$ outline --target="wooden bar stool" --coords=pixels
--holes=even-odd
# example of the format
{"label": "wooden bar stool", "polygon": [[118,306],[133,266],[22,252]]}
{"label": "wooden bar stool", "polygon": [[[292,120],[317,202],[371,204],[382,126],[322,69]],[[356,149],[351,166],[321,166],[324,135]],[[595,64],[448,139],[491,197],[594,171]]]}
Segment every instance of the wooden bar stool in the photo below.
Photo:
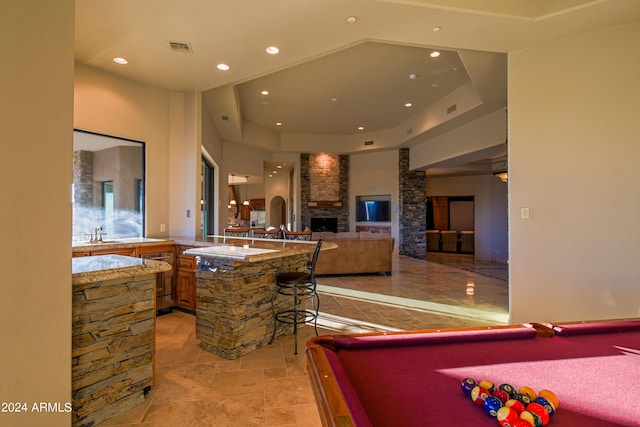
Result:
{"label": "wooden bar stool", "polygon": [[[274,324],[273,333],[269,344],[273,343],[276,334],[277,322],[288,324],[293,324],[295,341],[294,354],[298,355],[298,324],[304,324],[310,321],[314,321],[314,327],[316,335],[318,335],[317,324],[317,320],[319,308],[319,300],[316,290],[316,282],[314,272],[318,256],[324,239],[319,239],[312,256],[307,264],[307,271],[298,271],[281,273],[276,276],[276,289],[271,301]],[[278,295],[282,295],[288,297],[293,297],[293,305],[291,309],[283,310],[276,313],[275,308],[275,301]],[[308,299],[311,299],[313,309],[299,308],[299,304]]]}

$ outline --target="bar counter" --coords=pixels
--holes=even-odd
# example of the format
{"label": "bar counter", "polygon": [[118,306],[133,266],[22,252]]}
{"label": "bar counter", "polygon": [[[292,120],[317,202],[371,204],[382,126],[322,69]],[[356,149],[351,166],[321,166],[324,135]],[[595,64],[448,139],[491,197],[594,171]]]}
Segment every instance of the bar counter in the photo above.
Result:
{"label": "bar counter", "polygon": [[[227,359],[235,359],[245,355],[269,343],[274,328],[271,300],[274,294],[277,274],[289,271],[305,271],[310,254],[315,250],[317,242],[291,241],[251,238],[234,238],[219,236],[209,236],[210,246],[186,250],[185,254],[198,257],[196,296],[196,336],[200,341],[201,348]],[[291,308],[293,300],[279,296],[275,302],[276,311]],[[276,336],[280,336],[293,333],[293,325],[278,324]],[[333,249],[338,246],[334,243],[324,242],[321,250]]]}
{"label": "bar counter", "polygon": [[118,255],[105,255],[72,258],[72,426],[92,426],[115,416],[144,402],[144,393],[152,386],[155,324],[154,290],[157,273],[171,270],[171,266],[163,262]]}

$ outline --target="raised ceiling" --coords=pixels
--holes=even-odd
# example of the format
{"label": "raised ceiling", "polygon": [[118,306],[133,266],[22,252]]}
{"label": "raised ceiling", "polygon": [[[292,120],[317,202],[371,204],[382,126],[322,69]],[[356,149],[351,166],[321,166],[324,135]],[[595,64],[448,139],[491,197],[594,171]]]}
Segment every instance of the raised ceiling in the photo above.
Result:
{"label": "raised ceiling", "polygon": [[[217,129],[225,141],[262,147],[255,132],[247,132],[247,126],[275,135],[294,134],[351,136],[390,129],[401,135],[396,146],[406,146],[429,138],[431,133],[440,132],[506,106],[506,53],[640,20],[640,0],[316,0],[136,0],[76,0],[76,59],[80,62],[121,76],[174,91],[199,91]],[[456,104],[453,94],[478,97],[463,111],[457,111],[454,120],[443,120],[421,130],[419,135],[409,133],[409,123],[424,119],[439,101],[445,109]],[[124,67],[111,61],[116,55],[129,59]],[[171,49],[170,42],[184,43],[189,51]],[[264,49],[272,45],[281,49],[278,55],[268,55]],[[221,63],[229,64],[229,71],[220,71],[215,67]],[[439,58],[428,57],[434,49],[443,52]],[[356,23],[347,22],[348,17],[356,17]],[[492,153],[494,160],[505,153]],[[259,94],[266,88],[270,95]]]}

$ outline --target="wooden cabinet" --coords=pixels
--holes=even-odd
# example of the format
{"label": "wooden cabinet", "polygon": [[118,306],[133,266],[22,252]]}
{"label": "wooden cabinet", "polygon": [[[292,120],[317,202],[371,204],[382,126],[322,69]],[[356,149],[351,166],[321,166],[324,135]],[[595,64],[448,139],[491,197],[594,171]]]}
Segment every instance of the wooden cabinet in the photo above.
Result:
{"label": "wooden cabinet", "polygon": [[264,211],[265,209],[265,199],[250,199],[250,207],[254,210],[260,211]]}
{"label": "wooden cabinet", "polygon": [[184,255],[184,251],[191,248],[187,246],[176,246],[176,257],[175,282],[175,304],[179,307],[194,312],[196,308],[196,280],[195,271],[197,267],[195,257]]}
{"label": "wooden cabinet", "polygon": [[92,250],[90,251],[74,252],[72,257],[91,256],[110,255],[112,254],[136,257],[138,256],[138,252],[137,248],[133,247],[133,248],[112,249]]}

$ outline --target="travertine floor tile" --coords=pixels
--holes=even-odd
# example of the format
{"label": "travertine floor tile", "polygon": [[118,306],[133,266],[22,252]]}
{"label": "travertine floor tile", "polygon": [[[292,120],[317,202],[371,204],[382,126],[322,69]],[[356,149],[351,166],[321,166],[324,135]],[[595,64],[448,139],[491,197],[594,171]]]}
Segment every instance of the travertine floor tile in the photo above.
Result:
{"label": "travertine floor tile", "polygon": [[[156,374],[154,387],[146,396],[145,403],[99,426],[161,427],[206,426],[266,426],[317,427],[321,424],[308,378],[304,353],[305,342],[315,335],[314,327],[308,325],[300,328],[298,341],[299,355],[294,355],[294,336],[281,337],[272,344],[236,360],[226,360],[201,349],[195,335],[195,316],[175,310],[156,319]],[[429,253],[427,262],[394,255],[393,275],[319,276],[319,288],[325,287],[329,292],[321,293],[319,335],[369,330],[419,329],[495,325],[489,318],[502,319],[508,315],[507,265],[475,262],[472,257]],[[340,320],[332,331],[322,327],[322,319],[332,317]],[[468,283],[473,284],[473,295],[467,293]]]}

